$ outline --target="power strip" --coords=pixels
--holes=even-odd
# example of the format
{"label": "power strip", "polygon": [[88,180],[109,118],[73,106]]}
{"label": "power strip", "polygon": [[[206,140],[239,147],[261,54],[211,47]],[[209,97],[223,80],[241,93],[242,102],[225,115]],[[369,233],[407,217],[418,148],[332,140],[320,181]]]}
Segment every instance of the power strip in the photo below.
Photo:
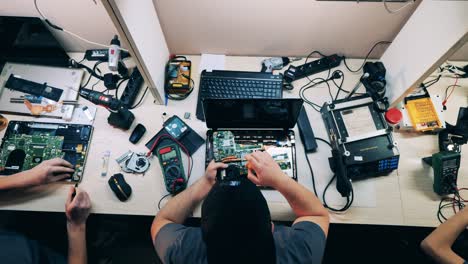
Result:
{"label": "power strip", "polygon": [[132,107],[144,81],[144,80],[139,71],[136,67],[135,68],[132,73],[126,87],[123,92],[122,96],[120,98],[121,101],[124,106],[128,108]]}
{"label": "power strip", "polygon": [[315,60],[307,63],[300,66],[295,66],[291,65],[284,73],[284,78],[286,82],[290,83],[296,80],[333,68],[339,66],[343,58],[343,57],[336,55],[338,54],[334,54],[317,60]]}

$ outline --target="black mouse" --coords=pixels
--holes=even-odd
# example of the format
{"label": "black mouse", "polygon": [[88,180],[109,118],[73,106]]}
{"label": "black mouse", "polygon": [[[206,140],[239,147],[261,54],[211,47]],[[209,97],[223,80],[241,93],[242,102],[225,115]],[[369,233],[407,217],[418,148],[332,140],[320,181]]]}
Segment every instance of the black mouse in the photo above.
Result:
{"label": "black mouse", "polygon": [[137,124],[130,136],[129,141],[134,144],[136,144],[141,138],[145,133],[146,132],[146,128],[141,124],[139,124],[141,123]]}
{"label": "black mouse", "polygon": [[121,173],[117,173],[110,177],[111,178],[107,181],[111,189],[115,194],[119,200],[123,202],[129,199],[132,193],[132,190],[130,186],[125,180],[123,175]]}

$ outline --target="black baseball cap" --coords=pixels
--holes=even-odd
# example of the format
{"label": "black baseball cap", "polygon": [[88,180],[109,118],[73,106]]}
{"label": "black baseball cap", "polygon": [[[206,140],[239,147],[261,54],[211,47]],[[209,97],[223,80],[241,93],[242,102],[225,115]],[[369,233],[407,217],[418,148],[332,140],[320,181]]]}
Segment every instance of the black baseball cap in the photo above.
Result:
{"label": "black baseball cap", "polygon": [[274,241],[272,231],[272,224],[269,209],[266,201],[258,187],[246,178],[242,178],[238,184],[234,185],[215,183],[212,189],[207,196],[202,207],[202,213],[201,224],[203,239],[207,248],[207,255],[208,263],[276,263],[276,254]]}

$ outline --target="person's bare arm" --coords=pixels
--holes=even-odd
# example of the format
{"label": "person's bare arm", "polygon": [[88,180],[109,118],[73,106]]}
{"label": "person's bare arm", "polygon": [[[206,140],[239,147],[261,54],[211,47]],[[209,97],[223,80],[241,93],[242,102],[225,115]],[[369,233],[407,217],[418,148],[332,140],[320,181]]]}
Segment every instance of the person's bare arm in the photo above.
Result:
{"label": "person's bare arm", "polygon": [[468,209],[465,209],[458,213],[454,216],[450,218],[445,222],[438,227],[427,237],[421,242],[421,247],[424,252],[434,258],[437,262],[446,264],[453,263],[458,263],[462,264],[464,260],[454,252],[451,248],[454,242],[459,235],[468,225]]}
{"label": "person's bare arm", "polygon": [[215,182],[216,173],[218,168],[226,168],[228,165],[221,163],[215,163],[213,160],[208,166],[205,175],[198,180],[188,188],[174,197],[158,212],[153,221],[151,229],[151,235],[153,240],[163,226],[169,223],[175,223],[182,224],[194,209],[208,194]]}
{"label": "person's bare arm", "polygon": [[60,158],[48,160],[41,163],[32,169],[9,176],[0,177],[0,191],[5,190],[23,188],[35,186],[45,184],[62,180],[69,177],[74,171],[70,163]]}
{"label": "person's bare arm", "polygon": [[256,152],[250,155],[245,155],[248,162],[247,166],[249,170],[248,177],[252,182],[258,185],[267,186],[271,187],[279,191],[287,200],[297,217],[297,219],[293,222],[296,223],[303,221],[309,221],[318,224],[327,236],[329,224],[329,216],[328,212],[323,206],[319,199],[310,191],[303,186],[299,184],[282,172],[279,166],[267,152]]}
{"label": "person's bare arm", "polygon": [[89,196],[86,192],[76,189],[76,196],[72,197],[75,191],[75,187],[71,187],[68,196],[66,204],[67,227],[68,239],[68,264],[87,264],[86,233],[86,222],[91,210],[91,202]]}

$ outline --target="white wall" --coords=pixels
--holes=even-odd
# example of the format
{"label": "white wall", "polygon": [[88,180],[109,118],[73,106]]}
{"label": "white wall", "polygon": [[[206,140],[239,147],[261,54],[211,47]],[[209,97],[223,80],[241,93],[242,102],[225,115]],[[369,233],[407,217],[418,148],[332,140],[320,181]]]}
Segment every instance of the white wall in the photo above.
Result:
{"label": "white wall", "polygon": [[[389,14],[384,8],[383,3],[355,2],[323,2],[312,0],[204,0],[191,1],[181,0],[153,0],[155,4],[171,53],[184,54],[217,53],[235,55],[289,56],[306,55],[313,50],[319,50],[326,54],[339,53],[352,57],[364,57],[374,42],[382,40],[392,40],[422,0],[417,0],[415,4],[396,14]],[[455,54],[454,59],[468,60],[468,44],[465,50]],[[379,58],[386,48],[382,46],[375,50],[372,57]],[[400,7],[402,3],[390,3],[389,6],[394,9]]]}
{"label": "white wall", "polygon": [[[304,55],[312,49],[319,49],[326,53],[341,52],[352,57],[363,57],[375,40],[393,39],[416,6],[412,7],[397,15],[387,14],[381,3],[329,2],[318,2],[314,0],[235,0],[199,0],[195,1],[173,0],[153,0],[155,4],[171,52],[181,54],[198,54],[205,52],[258,55]],[[55,23],[96,42],[107,44],[116,32],[115,28],[99,0],[94,4],[93,0],[37,0],[42,11]],[[39,16],[34,8],[33,0],[0,0],[0,15],[31,16]],[[61,32],[53,31],[67,51],[83,51],[94,46],[79,41]],[[468,43],[451,58],[454,60],[468,60]],[[374,57],[378,57],[383,53],[384,47],[376,50]],[[221,22],[226,27],[220,35]],[[298,23],[297,29],[291,26]],[[400,4],[389,4],[395,7]],[[284,54],[286,49],[289,54]]]}
{"label": "white wall", "polygon": [[[113,25],[111,20],[101,3],[100,0],[96,0],[97,5],[91,0],[36,0],[41,10],[48,18],[51,22],[56,24],[92,41],[104,44],[108,44],[117,31]],[[5,16],[29,16],[40,17],[35,9],[33,0],[0,0],[0,15]],[[80,41],[67,34],[55,30],[51,30],[59,40],[67,51],[83,51],[90,48],[98,48],[94,46]]]}
{"label": "white wall", "polygon": [[[382,40],[392,40],[420,2],[413,5],[396,14],[388,14],[382,3],[350,2],[323,2],[312,0],[235,0],[199,0],[195,1],[175,0],[168,1],[160,0],[154,0],[169,47],[173,53],[192,54],[197,54],[205,52],[239,55],[243,54],[268,56],[273,55],[305,55],[314,50],[319,50],[326,54],[341,53],[351,57],[364,57],[374,42]],[[384,49],[377,49],[374,57],[379,57]],[[390,6],[395,9],[402,3],[391,3]]]}

